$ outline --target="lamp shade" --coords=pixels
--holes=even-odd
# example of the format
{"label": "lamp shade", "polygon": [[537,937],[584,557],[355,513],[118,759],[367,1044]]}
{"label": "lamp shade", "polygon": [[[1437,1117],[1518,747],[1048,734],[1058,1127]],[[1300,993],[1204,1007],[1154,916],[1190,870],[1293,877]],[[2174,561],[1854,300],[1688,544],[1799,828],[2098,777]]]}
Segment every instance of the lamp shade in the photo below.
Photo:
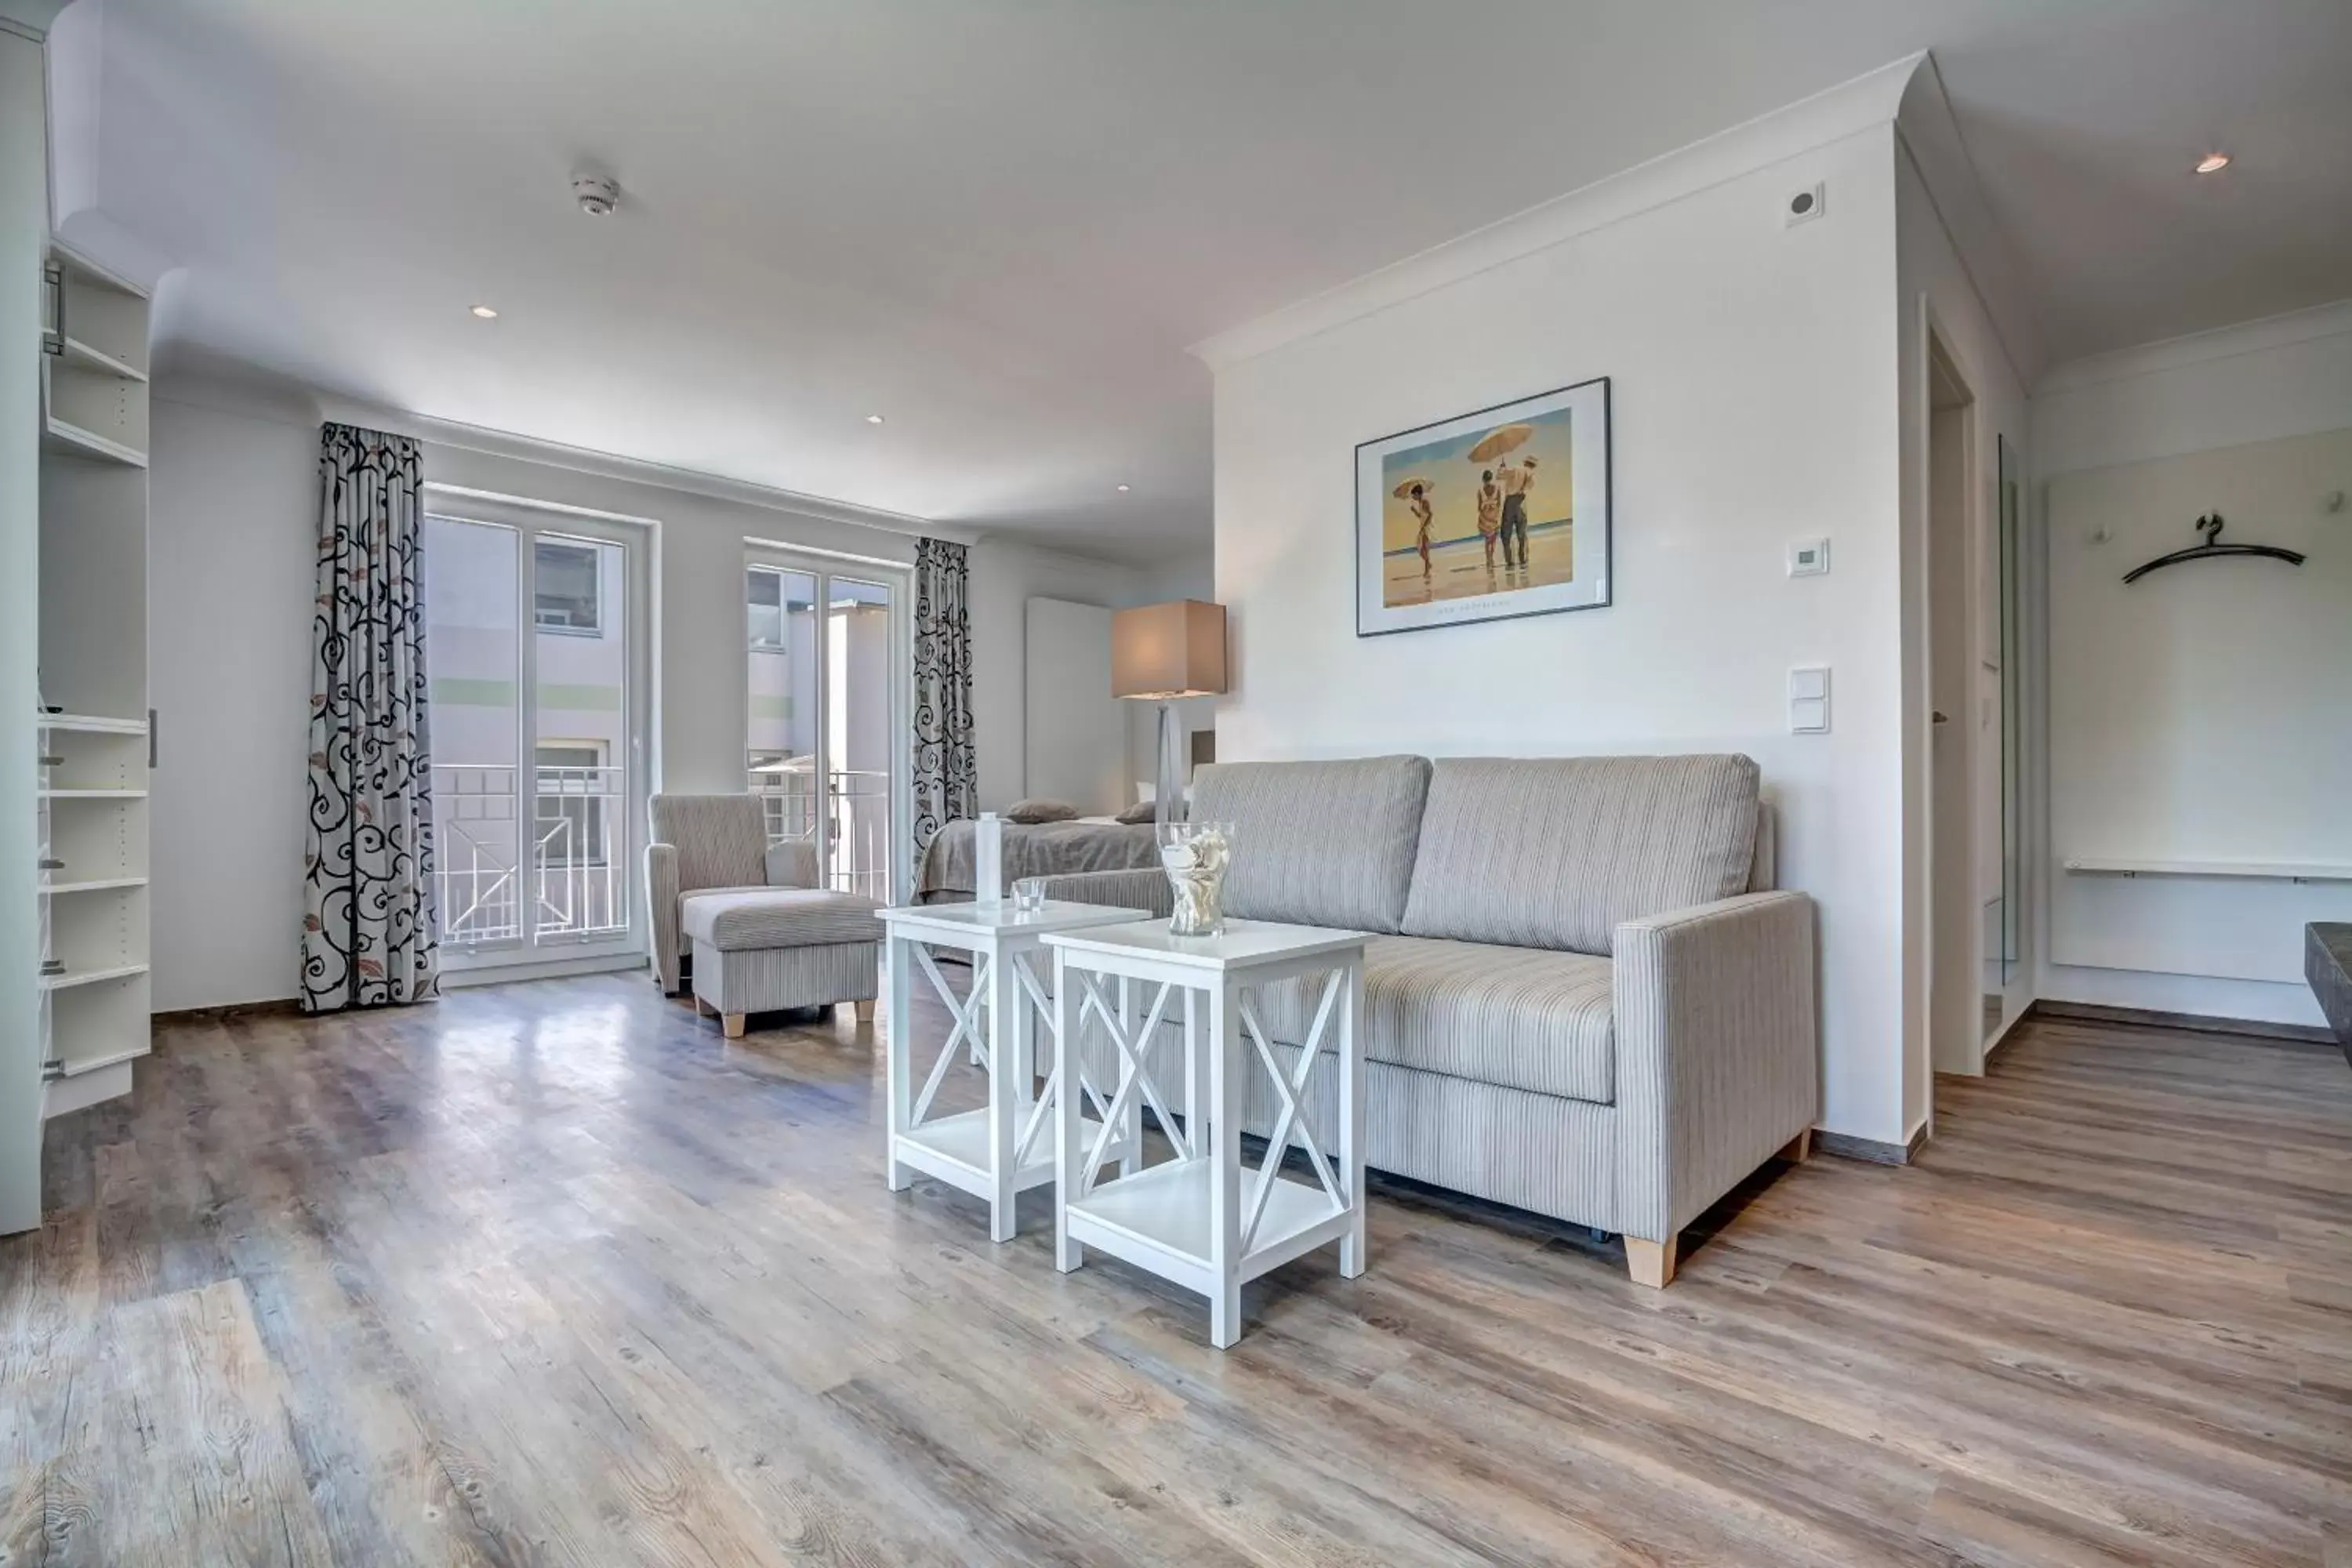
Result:
{"label": "lamp shade", "polygon": [[1160,700],[1225,693],[1227,687],[1226,620],[1223,605],[1185,599],[1115,612],[1112,623],[1112,693],[1115,697]]}

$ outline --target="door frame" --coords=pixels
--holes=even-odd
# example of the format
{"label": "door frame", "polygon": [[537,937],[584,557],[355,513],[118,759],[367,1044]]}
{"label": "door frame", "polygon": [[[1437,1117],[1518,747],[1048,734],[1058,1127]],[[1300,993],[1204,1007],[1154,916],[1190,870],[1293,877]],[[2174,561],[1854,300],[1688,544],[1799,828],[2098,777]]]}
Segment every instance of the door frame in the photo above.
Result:
{"label": "door frame", "polygon": [[[828,600],[827,587],[834,578],[881,583],[890,590],[888,686],[890,751],[889,904],[909,902],[914,872],[911,841],[913,813],[911,704],[913,671],[913,568],[905,563],[748,538],[737,592],[744,619],[740,643],[745,651],[746,694],[737,711],[743,727],[738,754],[749,762],[748,659],[751,647],[750,607],[741,575],[757,567],[800,573],[816,578],[820,601]],[[821,783],[831,771],[830,641],[820,636],[816,688],[817,773]],[[820,875],[828,874],[831,833],[830,814],[822,809],[814,813]]]}
{"label": "door frame", "polygon": [[[522,934],[510,942],[439,946],[442,972],[453,983],[622,967],[643,962],[650,948],[648,913],[642,883],[653,755],[653,531],[646,524],[604,514],[538,505],[427,481],[424,510],[427,517],[508,529],[518,534],[517,590],[516,815]],[[621,859],[619,901],[628,913],[625,928],[618,932],[542,939],[536,931],[536,888],[530,869],[532,814],[526,807],[536,793],[537,637],[530,545],[541,536],[620,546],[623,550],[624,674],[621,730],[625,784],[614,854]]]}

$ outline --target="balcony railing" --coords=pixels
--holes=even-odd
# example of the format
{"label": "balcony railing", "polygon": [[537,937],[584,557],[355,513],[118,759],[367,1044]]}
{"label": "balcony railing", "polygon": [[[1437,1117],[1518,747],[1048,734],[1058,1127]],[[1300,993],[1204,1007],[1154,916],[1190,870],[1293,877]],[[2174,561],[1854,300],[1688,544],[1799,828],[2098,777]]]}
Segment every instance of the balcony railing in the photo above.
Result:
{"label": "balcony railing", "polygon": [[[892,795],[889,773],[880,770],[835,770],[826,776],[824,797],[832,848],[826,880],[830,887],[889,902],[893,893],[890,858]],[[813,763],[805,757],[756,767],[748,774],[751,791],[763,801],[769,842],[810,837],[815,831],[817,805]]]}
{"label": "balcony railing", "polygon": [[627,799],[624,770],[616,767],[533,767],[528,823],[518,819],[517,767],[509,764],[436,764],[433,770],[438,905],[442,942],[463,947],[520,942],[524,937],[523,899],[530,899],[532,931],[538,939],[583,939],[626,933],[630,921],[625,828]]}

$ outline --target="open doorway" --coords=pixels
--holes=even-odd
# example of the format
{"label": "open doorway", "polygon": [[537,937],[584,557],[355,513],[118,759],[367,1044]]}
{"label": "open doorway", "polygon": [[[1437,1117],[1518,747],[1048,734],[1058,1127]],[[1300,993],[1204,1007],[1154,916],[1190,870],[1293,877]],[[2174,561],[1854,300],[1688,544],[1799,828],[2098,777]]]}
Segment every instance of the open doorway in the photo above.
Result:
{"label": "open doorway", "polygon": [[1979,514],[1975,395],[1954,355],[1932,329],[1928,337],[1927,666],[1930,710],[1928,1037],[1931,1072],[1980,1072],[1988,1008],[2000,1006],[2000,986],[1988,984],[1982,968],[1989,903],[2001,898],[2000,757],[1999,635],[1983,636],[1981,613],[1998,603],[1986,583],[1989,531]]}

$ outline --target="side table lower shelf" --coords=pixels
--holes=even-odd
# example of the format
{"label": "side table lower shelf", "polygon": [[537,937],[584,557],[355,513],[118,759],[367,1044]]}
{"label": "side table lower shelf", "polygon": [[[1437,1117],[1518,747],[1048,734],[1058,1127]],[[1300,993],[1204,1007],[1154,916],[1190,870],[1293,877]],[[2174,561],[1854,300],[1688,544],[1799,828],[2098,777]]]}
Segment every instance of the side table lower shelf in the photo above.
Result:
{"label": "side table lower shelf", "polygon": [[[967,1192],[984,1197],[990,1194],[992,1177],[989,1112],[984,1108],[937,1117],[894,1138],[891,1150],[897,1162]],[[1054,1183],[1056,1173],[1055,1147],[1050,1137],[1041,1133],[1026,1162],[1018,1166],[1012,1184],[1016,1192]],[[1106,1157],[1126,1160],[1139,1152],[1134,1140],[1113,1139]],[[1100,1121],[1087,1117],[1081,1122],[1089,1149],[1101,1131]]]}
{"label": "side table lower shelf", "polygon": [[[1096,1187],[1087,1197],[1066,1205],[1070,1237],[1203,1294],[1215,1294],[1219,1279],[1212,1254],[1212,1218],[1215,1170],[1212,1161],[1171,1161]],[[1348,1234],[1354,1217],[1320,1189],[1276,1175],[1250,1248],[1237,1264],[1237,1279],[1246,1281]]]}

